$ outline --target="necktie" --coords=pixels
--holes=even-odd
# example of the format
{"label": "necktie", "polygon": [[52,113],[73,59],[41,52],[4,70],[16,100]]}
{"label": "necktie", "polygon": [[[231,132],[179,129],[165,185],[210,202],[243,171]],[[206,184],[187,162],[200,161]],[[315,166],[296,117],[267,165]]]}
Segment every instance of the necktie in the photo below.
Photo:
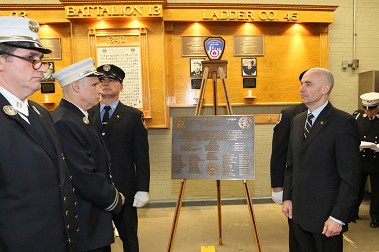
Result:
{"label": "necktie", "polygon": [[106,126],[109,120],[109,110],[112,108],[109,106],[105,106],[104,109],[105,112],[104,113],[102,121],[103,128]]}
{"label": "necktie", "polygon": [[310,112],[307,116],[306,125],[305,123],[304,132],[304,139],[306,139],[312,127],[312,118],[315,116],[311,113]]}

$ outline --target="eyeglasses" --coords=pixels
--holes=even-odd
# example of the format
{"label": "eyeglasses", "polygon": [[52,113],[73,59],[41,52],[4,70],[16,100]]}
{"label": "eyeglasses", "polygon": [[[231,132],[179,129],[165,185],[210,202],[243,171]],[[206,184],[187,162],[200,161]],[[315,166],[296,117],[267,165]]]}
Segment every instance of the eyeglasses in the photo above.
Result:
{"label": "eyeglasses", "polygon": [[379,105],[375,105],[371,106],[364,106],[362,107],[366,110],[373,110],[377,108],[378,106]]}
{"label": "eyeglasses", "polygon": [[38,60],[30,58],[20,56],[8,53],[4,53],[2,54],[7,55],[15,57],[29,62],[32,63],[32,66],[34,70],[38,70],[43,66],[41,65],[45,65],[46,69],[47,67],[47,63],[43,62],[40,60]]}

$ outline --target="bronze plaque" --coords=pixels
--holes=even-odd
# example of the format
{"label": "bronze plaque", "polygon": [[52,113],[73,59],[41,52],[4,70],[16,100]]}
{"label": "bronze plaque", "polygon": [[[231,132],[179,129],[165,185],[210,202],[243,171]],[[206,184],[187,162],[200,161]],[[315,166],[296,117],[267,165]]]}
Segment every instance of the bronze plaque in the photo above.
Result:
{"label": "bronze plaque", "polygon": [[208,37],[206,36],[182,36],[182,56],[207,56],[207,55],[204,49],[204,40]]}
{"label": "bronze plaque", "polygon": [[262,35],[236,35],[238,36],[234,36],[234,56],[264,56],[264,36]]}
{"label": "bronze plaque", "polygon": [[40,38],[40,43],[41,41],[42,46],[53,51],[52,52],[51,54],[45,54],[44,56],[44,60],[50,59],[52,60],[56,59],[54,60],[62,59],[61,50],[61,39],[59,38]]}
{"label": "bronze plaque", "polygon": [[254,142],[254,116],[227,115],[229,116],[200,116],[174,117],[173,122],[172,145],[172,179],[203,179],[226,180],[241,180],[246,179],[253,180],[255,177],[254,169],[255,165]]}

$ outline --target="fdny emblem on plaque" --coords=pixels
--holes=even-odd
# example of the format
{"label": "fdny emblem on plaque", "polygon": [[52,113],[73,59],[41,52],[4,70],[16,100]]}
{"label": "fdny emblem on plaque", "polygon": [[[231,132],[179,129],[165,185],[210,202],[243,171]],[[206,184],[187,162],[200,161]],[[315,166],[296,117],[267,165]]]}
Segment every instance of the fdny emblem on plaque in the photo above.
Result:
{"label": "fdny emblem on plaque", "polygon": [[217,60],[221,59],[222,56],[225,48],[225,41],[223,38],[219,37],[208,37],[204,42],[204,48],[209,59],[210,60]]}

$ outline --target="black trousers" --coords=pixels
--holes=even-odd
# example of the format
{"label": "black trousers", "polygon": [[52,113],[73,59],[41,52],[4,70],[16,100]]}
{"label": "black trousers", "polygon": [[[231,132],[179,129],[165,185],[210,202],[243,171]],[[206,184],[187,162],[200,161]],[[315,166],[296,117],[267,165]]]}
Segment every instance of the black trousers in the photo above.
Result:
{"label": "black trousers", "polygon": [[355,215],[357,215],[358,217],[359,207],[363,199],[365,192],[365,187],[368,176],[369,176],[371,188],[371,194],[370,211],[369,211],[371,219],[379,219],[379,172],[369,172],[371,173],[366,172],[362,172],[361,175],[361,184],[360,193],[357,204],[355,208]]}
{"label": "black trousers", "polygon": [[293,223],[293,229],[295,237],[298,242],[299,248],[298,252],[343,252],[343,240],[342,231],[339,235],[331,237],[327,237],[321,233],[313,233],[306,231],[301,228],[299,224]]}
{"label": "black trousers", "polygon": [[130,206],[123,206],[122,211],[117,215],[113,215],[113,220],[116,227],[119,233],[121,241],[122,239],[124,252],[139,252],[138,229],[138,223],[137,208]]}
{"label": "black trousers", "polygon": [[294,229],[293,224],[294,226],[292,219],[288,218],[289,236],[289,251],[292,252],[298,252],[299,250],[299,246],[298,241],[297,241],[294,233]]}

